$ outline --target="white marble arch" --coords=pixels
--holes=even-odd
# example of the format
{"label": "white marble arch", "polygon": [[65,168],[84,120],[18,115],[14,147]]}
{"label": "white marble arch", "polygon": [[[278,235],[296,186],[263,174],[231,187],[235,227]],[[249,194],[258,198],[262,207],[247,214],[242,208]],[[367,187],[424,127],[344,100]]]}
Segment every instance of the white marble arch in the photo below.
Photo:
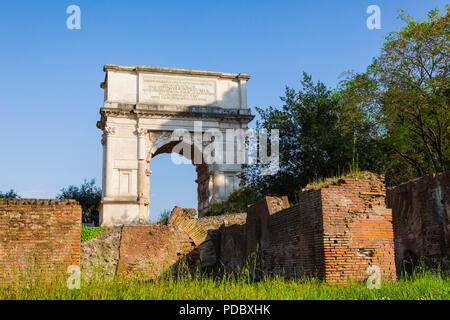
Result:
{"label": "white marble arch", "polygon": [[[225,133],[225,129],[246,129],[248,124],[253,118],[246,104],[246,83],[249,78],[246,74],[223,73],[212,71],[151,67],[143,66],[135,67],[112,65],[107,65],[103,68],[106,73],[105,80],[101,85],[104,90],[104,104],[100,111],[101,117],[96,126],[103,131],[102,141],[103,151],[102,199],[100,207],[100,224],[104,227],[148,223],[150,202],[150,175],[149,164],[152,158],[161,153],[170,153],[175,143],[172,139],[172,132],[176,129],[184,129],[193,133],[195,124],[201,121],[203,132],[208,129],[217,129]],[[196,165],[197,177],[198,210],[200,216],[204,215],[213,203],[225,201],[229,193],[238,187],[241,164],[207,164],[203,162]]]}

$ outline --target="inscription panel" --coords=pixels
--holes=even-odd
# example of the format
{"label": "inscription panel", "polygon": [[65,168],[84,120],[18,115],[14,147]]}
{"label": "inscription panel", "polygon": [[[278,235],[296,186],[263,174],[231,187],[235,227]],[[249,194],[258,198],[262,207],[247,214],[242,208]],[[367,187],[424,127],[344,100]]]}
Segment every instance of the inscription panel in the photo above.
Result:
{"label": "inscription panel", "polygon": [[205,105],[215,102],[216,98],[216,82],[213,80],[208,80],[179,77],[168,77],[144,75],[141,82],[141,102],[160,104]]}

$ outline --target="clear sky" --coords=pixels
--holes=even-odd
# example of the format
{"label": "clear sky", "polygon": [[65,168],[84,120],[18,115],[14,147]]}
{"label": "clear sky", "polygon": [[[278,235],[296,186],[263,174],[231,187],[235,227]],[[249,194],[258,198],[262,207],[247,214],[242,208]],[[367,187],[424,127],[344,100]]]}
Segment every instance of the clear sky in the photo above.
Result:
{"label": "clear sky", "polygon": [[[1,138],[0,165],[0,192],[14,188],[22,197],[52,198],[64,187],[70,184],[80,185],[84,179],[95,178],[101,185],[101,131],[95,127],[103,101],[103,91],[98,85],[104,80],[103,65],[107,63],[205,69],[227,72],[247,73],[252,76],[248,84],[248,107],[279,106],[286,85],[298,88],[301,72],[305,71],[332,87],[337,85],[340,73],[346,70],[362,71],[379,52],[386,34],[401,27],[403,23],[398,18],[398,9],[402,8],[416,18],[424,19],[429,10],[438,7],[443,11],[447,0],[358,0],[236,1],[232,0],[212,1],[131,1],[74,1],[8,1],[4,0],[0,6],[0,58],[2,63],[0,81],[0,134]],[[194,165],[172,165],[169,155],[160,155],[151,161],[151,218],[155,219],[164,208],[171,209],[175,205],[195,208],[197,200]],[[66,8],[73,3],[81,8],[81,30],[69,30],[66,26]],[[378,5],[381,9],[381,30],[369,30],[366,26],[368,5]]]}

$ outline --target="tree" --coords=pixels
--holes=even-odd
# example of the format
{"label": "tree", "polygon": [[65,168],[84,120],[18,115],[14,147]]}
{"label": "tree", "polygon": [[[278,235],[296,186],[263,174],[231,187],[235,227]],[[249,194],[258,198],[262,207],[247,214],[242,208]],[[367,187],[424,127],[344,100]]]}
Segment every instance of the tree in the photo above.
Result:
{"label": "tree", "polygon": [[61,189],[61,193],[57,195],[57,199],[73,199],[77,200],[80,204],[82,208],[82,219],[83,223],[90,223],[94,222],[97,226],[99,223],[99,214],[97,209],[99,205],[101,200],[101,196],[102,192],[100,188],[96,187],[95,183],[95,179],[91,179],[90,181],[84,180],[84,183],[79,187],[72,185],[70,185],[66,188]]}
{"label": "tree", "polygon": [[365,73],[355,75],[343,85],[343,94],[346,98],[346,105],[351,114],[355,110],[372,116],[379,126],[380,132],[384,134],[383,144],[386,155],[387,175],[387,183],[393,185],[404,182],[412,178],[448,170],[450,165],[449,130],[450,126],[449,91],[449,57],[450,31],[449,16],[450,6],[448,6],[445,16],[439,16],[439,10],[433,10],[428,13],[428,21],[416,21],[403,12],[401,16],[406,24],[404,28],[388,35],[380,56],[374,60]]}
{"label": "tree", "polygon": [[288,195],[290,199],[295,201],[298,191],[310,182],[325,177],[335,176],[350,170],[358,164],[361,169],[377,172],[382,172],[381,154],[376,125],[362,116],[345,117],[341,102],[342,97],[339,91],[329,89],[321,82],[314,83],[311,77],[304,72],[300,90],[286,87],[285,96],[281,98],[283,105],[280,109],[269,107],[265,110],[257,108],[262,120],[260,127],[268,130],[279,129],[280,135],[280,171],[274,176],[260,176],[260,165],[250,166],[244,175],[243,180],[247,186],[256,189],[259,195]]}
{"label": "tree", "polygon": [[[403,29],[389,34],[383,46],[380,57],[375,58],[365,73],[352,74],[333,91],[320,82],[314,83],[310,75],[304,74],[299,91],[286,87],[282,108],[256,108],[262,119],[256,129],[280,129],[280,170],[275,176],[261,176],[261,164],[247,166],[241,177],[244,187],[252,191],[257,199],[265,195],[288,195],[290,199],[295,201],[298,191],[309,182],[323,178],[341,175],[356,168],[377,173],[385,173],[387,186],[392,186],[426,174],[448,170],[450,165],[449,131],[450,127],[449,88],[449,42],[450,32],[449,18],[450,5],[445,16],[439,16],[439,10],[430,11],[427,22],[416,21],[403,13],[402,17],[407,24]],[[225,203],[220,210],[230,205]]]}
{"label": "tree", "polygon": [[20,198],[20,196],[12,189],[9,191],[4,193],[0,191],[0,198]]}

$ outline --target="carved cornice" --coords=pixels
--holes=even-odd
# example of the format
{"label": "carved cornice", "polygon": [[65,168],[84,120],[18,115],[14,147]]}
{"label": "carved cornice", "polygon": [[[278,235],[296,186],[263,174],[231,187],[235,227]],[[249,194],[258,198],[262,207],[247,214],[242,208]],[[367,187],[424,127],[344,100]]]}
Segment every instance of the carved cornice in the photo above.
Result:
{"label": "carved cornice", "polygon": [[112,64],[106,64],[103,69],[105,72],[110,71],[117,71],[143,73],[150,73],[184,75],[190,75],[212,77],[228,79],[242,79],[246,80],[250,79],[250,75],[243,73],[227,73],[215,71],[205,70],[190,69],[176,68],[158,67],[150,66],[128,66]]}
{"label": "carved cornice", "polygon": [[[157,118],[161,119],[179,117],[184,118],[207,119],[214,119],[218,121],[226,120],[230,121],[234,121],[242,123],[247,123],[254,119],[254,115],[248,114],[241,114],[238,109],[224,109],[224,112],[197,112],[179,111],[157,110],[128,109],[109,108],[101,108],[100,111],[102,118],[111,116],[112,117],[121,117],[144,118]],[[97,125],[100,129],[99,125]]]}

